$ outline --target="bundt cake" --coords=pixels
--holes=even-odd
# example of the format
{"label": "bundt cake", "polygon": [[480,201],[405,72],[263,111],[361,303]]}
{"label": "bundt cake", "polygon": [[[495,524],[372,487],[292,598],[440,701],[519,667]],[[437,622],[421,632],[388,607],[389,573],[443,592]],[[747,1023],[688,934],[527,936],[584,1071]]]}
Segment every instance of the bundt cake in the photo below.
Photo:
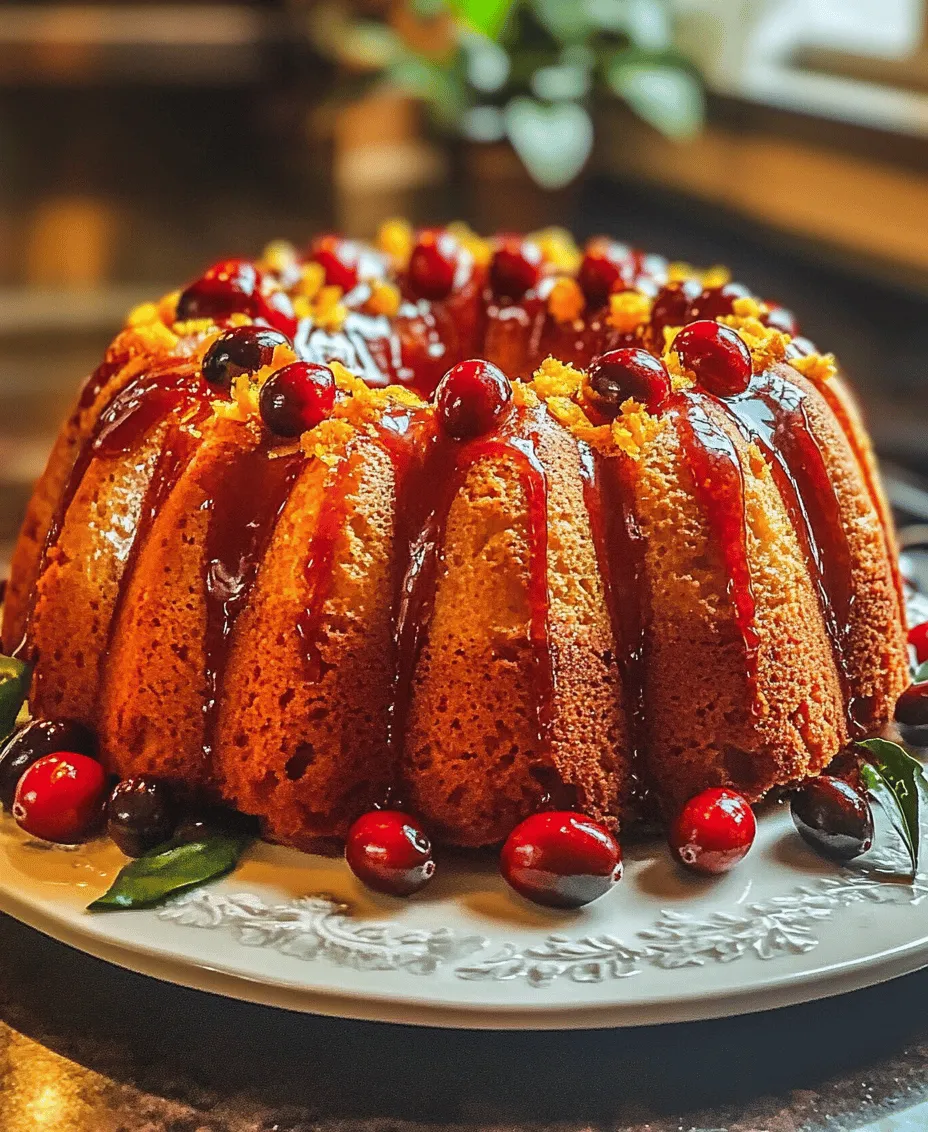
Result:
{"label": "bundt cake", "polygon": [[274,243],[257,262],[223,261],[186,289],[136,309],[83,390],[35,490],[14,557],[4,610],[3,647],[33,664],[31,712],[93,727],[104,764],[119,775],[150,774],[260,818],[268,838],[304,848],[344,834],[356,816],[391,799],[421,815],[437,842],[471,847],[500,842],[526,815],[548,808],[580,810],[611,827],[648,812],[669,816],[700,789],[729,784],[754,802],[774,787],[818,774],[850,739],[879,730],[908,680],[902,601],[891,528],[867,438],[833,359],[801,337],[790,312],[756,298],[717,268],[704,272],[600,238],[580,249],[560,230],[483,240],[462,226],[420,231],[391,221],[371,246],[327,235],[303,252]]}

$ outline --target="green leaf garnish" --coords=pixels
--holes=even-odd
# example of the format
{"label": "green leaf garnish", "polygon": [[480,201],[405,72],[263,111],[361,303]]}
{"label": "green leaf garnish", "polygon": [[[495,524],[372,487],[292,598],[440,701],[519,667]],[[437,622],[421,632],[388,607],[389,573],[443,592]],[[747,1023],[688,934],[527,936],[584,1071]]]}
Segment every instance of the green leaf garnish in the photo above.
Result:
{"label": "green leaf garnish", "polygon": [[926,661],[917,667],[913,675],[912,682],[915,683],[919,683],[928,679],[928,661]]}
{"label": "green leaf garnish", "polygon": [[913,878],[917,872],[920,828],[920,793],[924,786],[924,772],[921,764],[896,743],[875,737],[857,744],[869,752],[870,758],[861,765],[861,778],[869,791],[883,791],[893,803],[891,816],[905,843],[911,858]]}
{"label": "green leaf garnish", "polygon": [[122,869],[107,892],[88,906],[88,911],[111,911],[146,907],[159,902],[171,894],[226,874],[233,869],[252,837],[234,834],[215,833],[198,840],[186,842],[172,841],[132,861]]}
{"label": "green leaf garnish", "polygon": [[0,740],[6,737],[13,729],[28,694],[30,678],[29,666],[15,658],[0,655]]}

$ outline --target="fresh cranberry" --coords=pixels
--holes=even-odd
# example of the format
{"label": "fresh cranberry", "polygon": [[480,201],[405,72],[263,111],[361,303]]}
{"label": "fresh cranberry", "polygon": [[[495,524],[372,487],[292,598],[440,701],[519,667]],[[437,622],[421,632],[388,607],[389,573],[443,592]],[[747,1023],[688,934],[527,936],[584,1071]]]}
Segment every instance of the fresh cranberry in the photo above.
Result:
{"label": "fresh cranberry", "polygon": [[23,775],[17,787],[12,811],[16,822],[30,835],[46,841],[73,844],[85,839],[93,833],[101,822],[107,789],[107,776],[101,764],[94,759],[76,752],[59,752],[44,756],[30,766]]}
{"label": "fresh cranberry", "polygon": [[918,663],[921,664],[928,660],[928,620],[915,626],[909,630],[908,637],[908,643],[913,647]]}
{"label": "fresh cranberry", "polygon": [[502,240],[492,259],[489,274],[491,286],[496,296],[517,300],[522,298],[526,292],[536,287],[541,277],[542,258],[540,249],[535,245],[516,236],[505,236]]}
{"label": "fresh cranberry", "polygon": [[170,839],[174,824],[174,812],[169,788],[159,780],[142,776],[122,780],[113,790],[106,805],[107,834],[127,856],[137,857]]}
{"label": "fresh cranberry", "polygon": [[897,722],[908,726],[917,727],[928,725],[928,680],[912,683],[899,697],[896,703],[894,717]]}
{"label": "fresh cranberry", "polygon": [[537,903],[560,908],[580,907],[604,895],[621,879],[623,869],[620,845],[607,829],[583,814],[567,811],[537,813],[521,822],[507,838],[501,853],[501,872],[507,883],[524,897]]}
{"label": "fresh cranberry", "polygon": [[251,374],[270,363],[276,346],[290,346],[291,342],[285,335],[274,329],[251,326],[240,326],[227,331],[220,335],[205,354],[202,366],[203,377],[209,384],[226,389],[230,388],[234,379],[241,374]]}
{"label": "fresh cranberry", "polygon": [[295,437],[317,425],[331,413],[335,403],[335,385],[333,371],[325,365],[297,360],[272,374],[262,386],[259,395],[259,409],[262,419],[269,430],[280,437]]}
{"label": "fresh cranberry", "polygon": [[89,756],[95,754],[95,741],[89,730],[81,724],[70,720],[32,720],[12,735],[0,751],[0,802],[8,810],[12,809],[16,788],[20,779],[30,765],[46,755],[61,751],[74,751]]}
{"label": "fresh cranberry", "polygon": [[261,275],[252,263],[237,258],[217,263],[182,293],[178,301],[177,318],[181,321],[206,318],[217,320],[225,318],[234,313],[242,313],[255,317],[264,313],[265,306],[260,291]]}
{"label": "fresh cranberry", "polygon": [[629,281],[628,274],[633,264],[629,247],[610,241],[603,240],[594,242],[586,251],[578,269],[577,280],[591,306],[602,306],[614,290],[622,290]]}
{"label": "fresh cranberry", "polygon": [[358,818],[349,831],[345,848],[346,861],[354,874],[366,885],[376,891],[398,896],[410,895],[423,887],[434,875],[435,867],[430,840],[419,822],[408,814],[396,810],[370,811]]}
{"label": "fresh cranberry", "polygon": [[873,843],[874,831],[873,815],[868,800],[841,778],[823,775],[804,784],[791,798],[791,814],[796,828],[805,841],[817,852],[827,857],[841,861],[851,860],[870,849]]}
{"label": "fresh cranberry", "polygon": [[674,339],[673,346],[683,365],[694,373],[699,384],[711,393],[724,397],[744,392],[750,383],[752,371],[752,361],[749,349],[735,330],[710,320],[700,320],[685,327]]}
{"label": "fresh cranberry", "polygon": [[462,249],[456,238],[443,229],[425,230],[420,235],[411,255],[408,267],[408,285],[415,298],[438,300],[448,297],[454,286]]}
{"label": "fresh cranberry", "polygon": [[326,284],[339,287],[346,293],[352,290],[359,283],[359,247],[354,243],[334,235],[327,235],[318,238],[311,247],[309,258],[323,267]]}
{"label": "fresh cranberry", "polygon": [[645,405],[650,412],[659,412],[672,391],[668,372],[663,362],[645,350],[638,348],[623,348],[610,351],[594,360],[589,370],[589,384],[595,395],[597,403],[608,409],[617,411],[627,399],[632,398]]}
{"label": "fresh cranberry", "polygon": [[799,322],[793,312],[775,303],[768,303],[769,310],[763,321],[770,327],[788,335],[793,338],[797,337],[800,332]]}
{"label": "fresh cranberry", "polygon": [[737,299],[752,297],[749,288],[737,283],[731,282],[719,287],[707,288],[694,300],[688,313],[691,319],[718,319],[733,314],[734,304]]}
{"label": "fresh cranberry", "polygon": [[751,848],[756,832],[756,820],[750,805],[742,795],[729,788],[717,787],[704,790],[686,803],[670,830],[669,839],[671,848],[682,864],[695,871],[708,874],[718,874],[726,872],[741,860]]}
{"label": "fresh cranberry", "polygon": [[436,390],[435,401],[439,420],[447,433],[456,439],[470,438],[488,433],[509,410],[512,396],[512,386],[505,374],[492,363],[482,360],[469,360],[457,364],[444,375]]}
{"label": "fresh cranberry", "polygon": [[652,345],[659,352],[663,352],[664,344],[664,328],[684,326],[693,319],[692,306],[702,294],[701,284],[696,280],[668,283],[659,290],[653,304],[650,317],[650,325]]}

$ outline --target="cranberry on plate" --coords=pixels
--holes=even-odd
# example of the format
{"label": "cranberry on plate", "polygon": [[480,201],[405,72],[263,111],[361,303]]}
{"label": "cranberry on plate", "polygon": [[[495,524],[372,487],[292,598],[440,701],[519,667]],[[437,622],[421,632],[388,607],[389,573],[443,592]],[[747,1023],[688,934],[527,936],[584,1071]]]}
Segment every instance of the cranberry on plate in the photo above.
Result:
{"label": "cranberry on plate", "polygon": [[721,397],[732,396],[747,390],[752,374],[752,361],[749,349],[737,332],[712,320],[699,320],[684,327],[673,341],[673,348],[686,368],[694,373],[698,383],[709,392]]}
{"label": "cranberry on plate", "polygon": [[620,846],[610,831],[584,814],[568,811],[537,813],[522,821],[511,833],[503,846],[500,865],[503,878],[519,894],[534,902],[557,908],[578,908],[603,896],[621,879],[623,867]]}
{"label": "cranberry on plate", "polygon": [[281,437],[296,437],[317,425],[330,414],[335,404],[335,382],[332,370],[325,365],[297,360],[272,374],[261,388],[259,396],[259,409],[263,422],[270,431]]}
{"label": "cranberry on plate", "polygon": [[848,861],[869,850],[873,844],[874,824],[871,808],[866,798],[841,778],[823,775],[806,783],[791,796],[791,816],[800,835],[817,853],[839,861]]}
{"label": "cranberry on plate", "polygon": [[466,439],[488,433],[509,410],[512,396],[512,386],[507,376],[497,367],[488,361],[468,360],[458,364],[447,372],[436,389],[435,398],[439,421],[446,432],[456,439]]}
{"label": "cranberry on plate", "polygon": [[95,741],[89,730],[81,724],[70,720],[50,720],[36,719],[29,722],[10,737],[0,751],[0,802],[8,811],[12,808],[17,786],[21,777],[31,765],[44,756],[61,751],[74,751],[89,756],[95,753]]}
{"label": "cranberry on plate", "polygon": [[752,846],[756,832],[756,819],[750,805],[742,795],[731,789],[723,787],[705,789],[685,804],[669,832],[669,841],[672,850],[681,863],[694,871],[707,874],[719,874],[728,871],[744,857]]}
{"label": "cranberry on plate", "polygon": [[911,684],[899,697],[896,703],[894,715],[896,722],[913,727],[920,727],[928,725],[928,680]]}
{"label": "cranberry on plate", "polygon": [[407,896],[421,889],[434,876],[435,866],[430,839],[422,826],[414,817],[397,810],[369,811],[357,819],[350,829],[345,846],[345,858],[353,873],[368,887],[376,891],[396,896]]}
{"label": "cranberry on plate", "polygon": [[928,661],[928,620],[910,628],[908,635],[908,642],[914,649],[918,664],[922,664]]}
{"label": "cranberry on plate", "polygon": [[645,350],[638,348],[622,348],[607,352],[594,360],[589,369],[589,384],[597,403],[606,409],[617,411],[626,400],[631,398],[643,404],[652,413],[658,412],[671,394],[671,384],[668,372],[663,362]]}
{"label": "cranberry on plate", "polygon": [[30,766],[19,781],[13,805],[13,815],[19,826],[32,836],[51,842],[72,844],[85,840],[95,832],[101,823],[107,790],[107,776],[101,764],[88,756],[74,752],[59,752],[44,756]]}
{"label": "cranberry on plate", "polygon": [[173,830],[174,820],[173,806],[169,788],[159,780],[143,776],[136,776],[119,782],[113,790],[106,805],[107,834],[127,856],[138,857],[169,839]]}

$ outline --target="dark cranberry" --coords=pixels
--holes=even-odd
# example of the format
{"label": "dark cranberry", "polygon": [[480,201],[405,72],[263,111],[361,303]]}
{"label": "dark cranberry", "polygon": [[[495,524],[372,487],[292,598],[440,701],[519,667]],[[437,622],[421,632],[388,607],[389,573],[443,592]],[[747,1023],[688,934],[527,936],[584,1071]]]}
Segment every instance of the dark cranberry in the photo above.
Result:
{"label": "dark cranberry", "polygon": [[686,803],[670,830],[669,837],[670,846],[681,863],[692,870],[707,874],[719,874],[728,871],[746,855],[753,843],[756,831],[756,820],[750,805],[742,795],[729,788],[716,787],[704,790]]}
{"label": "dark cranberry", "polygon": [[741,298],[751,298],[751,293],[748,288],[740,284],[731,282],[719,287],[707,288],[693,301],[689,313],[690,317],[694,319],[718,319],[726,316],[730,316],[733,312],[735,300]]}
{"label": "dark cranberry", "polygon": [[866,798],[841,778],[823,775],[804,784],[791,798],[791,814],[796,828],[805,841],[817,852],[824,856],[841,861],[851,860],[872,848],[874,833],[874,823],[871,808]]}
{"label": "dark cranberry", "polygon": [[278,436],[295,437],[317,425],[331,413],[335,403],[335,385],[332,370],[321,364],[299,361],[286,366],[272,374],[261,388],[259,396],[259,410],[266,427]]}
{"label": "dark cranberry", "polygon": [[623,348],[610,351],[594,360],[589,370],[589,383],[598,403],[607,409],[618,411],[623,403],[630,398],[644,404],[650,412],[659,412],[672,391],[668,372],[663,362],[641,348]]}
{"label": "dark cranberry", "polygon": [[711,393],[724,397],[744,392],[750,383],[752,371],[752,361],[749,349],[736,331],[713,321],[700,320],[685,327],[674,339],[673,346],[683,365],[694,373],[699,384]]}
{"label": "dark cranberry", "polygon": [[612,291],[622,289],[630,281],[628,277],[633,268],[634,261],[627,246],[603,240],[594,242],[586,251],[578,270],[577,281],[592,307],[604,305]]}
{"label": "dark cranberry", "polygon": [[313,243],[309,258],[322,266],[325,274],[325,280],[327,284],[340,287],[345,293],[350,291],[359,283],[359,250],[356,244],[337,236],[327,235],[319,238]]}
{"label": "dark cranberry", "polygon": [[396,896],[406,896],[418,891],[431,879],[435,871],[431,843],[425,831],[415,818],[398,810],[370,811],[357,819],[350,829],[345,846],[346,861],[354,874],[366,885],[376,891]]}
{"label": "dark cranberry", "polygon": [[33,720],[12,735],[0,751],[0,802],[9,811],[12,807],[17,785],[25,770],[40,758],[61,751],[74,751],[92,757],[95,753],[95,741],[89,730],[75,721],[63,720]]}
{"label": "dark cranberry", "polygon": [[51,842],[73,844],[86,839],[97,829],[102,819],[107,789],[107,775],[100,763],[85,755],[73,752],[59,752],[44,756],[31,765],[22,776],[17,787],[12,811],[16,822],[30,835]]}
{"label": "dark cranberry", "polygon": [[915,626],[909,630],[908,637],[908,642],[914,649],[918,663],[921,664],[928,660],[928,620]]}
{"label": "dark cranberry", "polygon": [[273,329],[254,326],[242,326],[223,332],[210,347],[203,358],[202,371],[204,379],[212,385],[226,389],[230,388],[234,379],[241,374],[251,374],[271,362],[276,346],[291,346],[290,340],[282,333]]}
{"label": "dark cranberry", "polygon": [[113,790],[106,807],[107,834],[127,856],[138,857],[169,839],[174,826],[174,810],[169,788],[159,780],[142,776],[122,780]]}
{"label": "dark cranberry", "polygon": [[512,396],[512,386],[505,374],[492,363],[482,360],[469,360],[459,363],[446,373],[436,389],[435,400],[439,420],[445,432],[457,439],[471,438],[489,432],[509,410]]}
{"label": "dark cranberry", "polygon": [[542,258],[540,249],[535,245],[516,236],[505,236],[492,258],[489,275],[491,286],[497,296],[517,300],[523,297],[526,292],[536,287],[541,277]]}
{"label": "dark cranberry", "polygon": [[650,323],[652,344],[658,352],[663,352],[664,344],[664,328],[684,326],[692,320],[691,306],[698,300],[702,293],[701,284],[695,280],[665,284],[658,292],[653,304],[650,317]]}
{"label": "dark cranberry", "polygon": [[775,303],[770,303],[768,312],[763,321],[770,327],[780,331],[794,338],[799,335],[800,329],[798,321],[792,311]]}
{"label": "dark cranberry", "polygon": [[252,263],[243,260],[233,259],[216,264],[183,292],[178,300],[177,317],[179,321],[207,318],[217,320],[225,318],[234,313],[244,313],[256,318],[264,312],[264,304],[260,291],[261,275]]}
{"label": "dark cranberry", "polygon": [[408,269],[408,285],[415,298],[438,300],[446,297],[453,289],[460,259],[461,248],[456,238],[446,231],[435,229],[422,232],[411,254]]}
{"label": "dark cranberry", "polygon": [[894,719],[899,723],[909,726],[915,727],[928,725],[928,680],[911,684],[899,697],[896,703]]}
{"label": "dark cranberry", "polygon": [[521,895],[537,903],[560,908],[578,908],[606,894],[621,878],[623,870],[620,845],[608,830],[582,813],[566,811],[536,813],[522,822],[511,833],[503,846],[500,865],[503,879]]}

